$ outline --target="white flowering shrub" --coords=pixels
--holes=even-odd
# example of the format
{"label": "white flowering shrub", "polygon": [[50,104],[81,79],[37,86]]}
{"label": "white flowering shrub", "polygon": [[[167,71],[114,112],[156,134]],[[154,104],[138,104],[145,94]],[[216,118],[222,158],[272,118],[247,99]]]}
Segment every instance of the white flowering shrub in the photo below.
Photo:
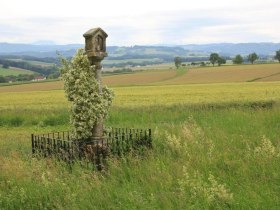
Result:
{"label": "white flowering shrub", "polygon": [[113,92],[106,87],[102,87],[102,94],[99,94],[98,82],[95,78],[95,66],[91,66],[87,57],[84,53],[84,49],[79,49],[76,54],[71,61],[61,57],[62,68],[61,69],[61,74],[64,81],[64,87],[67,98],[72,103],[70,120],[73,136],[73,138],[78,139],[83,139],[88,138],[92,136],[92,129],[95,124],[99,118],[104,118],[107,116],[108,110],[112,103],[113,97]]}

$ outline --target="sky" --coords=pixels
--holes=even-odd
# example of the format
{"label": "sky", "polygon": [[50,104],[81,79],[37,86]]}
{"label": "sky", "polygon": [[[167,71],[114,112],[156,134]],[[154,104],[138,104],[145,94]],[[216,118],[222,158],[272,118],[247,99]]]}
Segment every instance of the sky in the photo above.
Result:
{"label": "sky", "polygon": [[224,43],[269,42],[280,43],[280,29],[279,25],[280,19],[280,0],[210,0],[100,0],[24,0],[9,0],[1,4],[0,23],[0,42],[17,43],[29,43],[62,44],[85,43],[82,34],[91,28],[100,27],[110,36],[107,39],[107,45],[111,46],[115,45],[120,46],[149,45],[176,45],[191,44]]}

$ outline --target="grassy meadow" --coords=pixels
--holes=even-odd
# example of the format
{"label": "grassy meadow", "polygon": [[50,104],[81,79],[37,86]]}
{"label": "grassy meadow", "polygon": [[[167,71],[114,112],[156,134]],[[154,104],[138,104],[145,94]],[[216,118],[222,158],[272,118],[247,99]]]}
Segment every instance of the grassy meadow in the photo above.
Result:
{"label": "grassy meadow", "polygon": [[45,67],[51,66],[53,65],[52,63],[48,63],[44,62],[31,60],[19,59],[7,59],[9,60],[19,62],[27,62],[28,64],[40,66]]}
{"label": "grassy meadow", "polygon": [[8,69],[4,68],[3,69],[0,65],[0,76],[17,76],[21,74],[27,75],[32,74],[34,74],[34,72],[24,69],[21,69],[13,67],[9,67]]}
{"label": "grassy meadow", "polygon": [[[137,128],[153,128],[153,149],[146,151],[144,156],[130,154],[126,157],[109,159],[109,169],[101,173],[76,164],[71,171],[64,163],[53,159],[38,159],[31,156],[31,146],[30,137],[31,133],[43,133],[68,130],[69,104],[65,99],[63,89],[43,86],[39,90],[37,84],[0,87],[0,209],[144,209],[279,209],[280,203],[280,103],[280,82],[252,82],[197,84],[181,84],[165,85],[162,78],[157,82],[153,81],[140,86],[132,85],[120,86],[114,85],[115,99],[105,126]],[[186,76],[190,71],[170,75],[170,81]],[[55,83],[41,83],[50,86]]]}

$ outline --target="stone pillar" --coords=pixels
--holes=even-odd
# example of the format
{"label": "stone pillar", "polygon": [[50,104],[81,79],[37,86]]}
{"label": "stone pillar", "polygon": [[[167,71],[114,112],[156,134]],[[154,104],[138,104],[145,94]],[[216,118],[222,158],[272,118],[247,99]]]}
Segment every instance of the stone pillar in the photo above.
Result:
{"label": "stone pillar", "polygon": [[[102,93],[102,88],[101,71],[102,67],[101,64],[101,60],[92,58],[90,60],[91,65],[94,65],[95,67],[95,77],[98,83],[99,94],[101,95]],[[92,140],[102,140],[104,139],[103,132],[103,119],[101,116],[97,121],[92,130]]]}
{"label": "stone pillar", "polygon": [[[102,93],[101,68],[102,70],[101,61],[107,56],[106,47],[106,38],[109,36],[100,28],[94,28],[89,30],[84,34],[83,35],[85,38],[85,51],[87,55],[90,62],[90,64],[95,66],[95,77],[98,83],[99,89],[99,94],[103,94]],[[103,132],[103,119],[100,117],[92,129],[92,140],[102,140],[104,139]]]}

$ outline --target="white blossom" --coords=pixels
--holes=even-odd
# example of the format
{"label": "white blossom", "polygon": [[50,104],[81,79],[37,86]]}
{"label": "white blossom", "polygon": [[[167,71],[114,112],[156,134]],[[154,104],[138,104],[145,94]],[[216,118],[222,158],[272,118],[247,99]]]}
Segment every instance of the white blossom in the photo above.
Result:
{"label": "white blossom", "polygon": [[64,58],[61,58],[62,67],[61,70],[62,77],[64,81],[64,87],[67,99],[72,103],[70,121],[72,129],[73,137],[76,139],[84,139],[92,136],[92,128],[99,118],[107,118],[108,110],[112,103],[114,93],[106,87],[102,87],[102,94],[99,94],[98,83],[95,77],[95,70],[94,66],[91,66],[87,57],[84,53],[84,49],[79,49],[74,57],[70,61]]}

